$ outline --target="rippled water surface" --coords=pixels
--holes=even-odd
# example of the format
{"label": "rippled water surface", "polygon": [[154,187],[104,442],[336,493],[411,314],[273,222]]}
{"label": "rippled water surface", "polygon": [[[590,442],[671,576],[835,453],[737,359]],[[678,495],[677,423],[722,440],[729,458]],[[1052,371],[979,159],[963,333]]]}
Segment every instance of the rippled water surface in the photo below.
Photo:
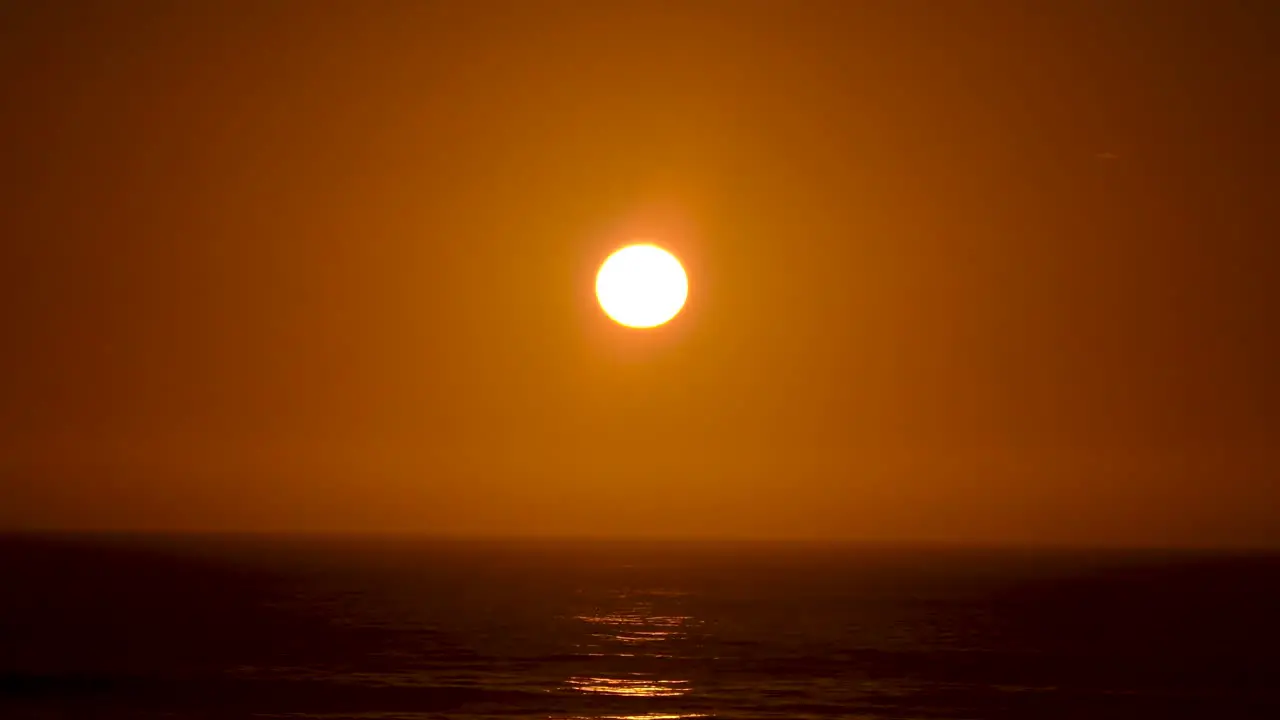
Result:
{"label": "rippled water surface", "polygon": [[855,717],[870,718],[1133,718],[1279,717],[1280,560],[1267,555],[872,548],[794,544],[470,542],[301,538],[12,537],[0,541],[0,717],[519,718]]}

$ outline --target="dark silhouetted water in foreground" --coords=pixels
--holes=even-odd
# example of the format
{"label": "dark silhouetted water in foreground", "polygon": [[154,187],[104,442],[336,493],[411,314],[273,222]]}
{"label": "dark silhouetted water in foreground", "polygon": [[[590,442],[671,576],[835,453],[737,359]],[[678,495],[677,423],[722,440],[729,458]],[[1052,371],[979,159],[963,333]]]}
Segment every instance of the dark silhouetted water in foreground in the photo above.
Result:
{"label": "dark silhouetted water in foreground", "polygon": [[800,545],[595,543],[456,543],[418,540],[8,537],[0,540],[0,718],[818,718],[1280,718],[1280,558],[1260,555],[877,549]]}

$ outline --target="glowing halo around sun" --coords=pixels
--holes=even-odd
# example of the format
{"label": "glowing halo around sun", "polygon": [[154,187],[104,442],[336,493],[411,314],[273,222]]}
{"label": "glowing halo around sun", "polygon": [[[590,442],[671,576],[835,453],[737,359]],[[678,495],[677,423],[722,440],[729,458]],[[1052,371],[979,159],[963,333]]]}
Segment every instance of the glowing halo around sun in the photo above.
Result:
{"label": "glowing halo around sun", "polygon": [[631,328],[652,328],[667,322],[680,312],[686,301],[688,293],[687,275],[679,261],[669,252],[653,244],[644,243],[627,246],[616,251],[607,258],[597,273],[595,291],[602,310],[617,323]]}

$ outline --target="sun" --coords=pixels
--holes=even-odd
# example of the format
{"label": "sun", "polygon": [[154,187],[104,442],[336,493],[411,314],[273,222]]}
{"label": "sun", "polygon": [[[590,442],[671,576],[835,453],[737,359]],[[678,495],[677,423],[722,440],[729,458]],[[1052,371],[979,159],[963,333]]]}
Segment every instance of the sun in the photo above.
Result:
{"label": "sun", "polygon": [[619,324],[634,328],[653,328],[671,320],[684,306],[688,293],[688,280],[682,265],[671,253],[653,244],[633,244],[620,249],[609,256],[601,266],[596,277],[596,294],[601,307],[608,316]]}

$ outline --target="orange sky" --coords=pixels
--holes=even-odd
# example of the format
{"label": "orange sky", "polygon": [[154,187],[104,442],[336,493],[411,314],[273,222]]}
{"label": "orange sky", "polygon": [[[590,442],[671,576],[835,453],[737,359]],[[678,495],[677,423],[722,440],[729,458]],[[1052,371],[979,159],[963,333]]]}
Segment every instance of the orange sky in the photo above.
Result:
{"label": "orange sky", "polygon": [[[790,537],[1166,544],[1280,544],[1276,293],[1277,101],[1276,10],[1270,2],[817,2],[233,1],[6,3],[1,11],[0,208],[0,528],[111,528]],[[593,303],[592,275],[611,248],[642,236],[675,250],[690,271],[690,303],[670,326],[642,333],[613,326]]]}

